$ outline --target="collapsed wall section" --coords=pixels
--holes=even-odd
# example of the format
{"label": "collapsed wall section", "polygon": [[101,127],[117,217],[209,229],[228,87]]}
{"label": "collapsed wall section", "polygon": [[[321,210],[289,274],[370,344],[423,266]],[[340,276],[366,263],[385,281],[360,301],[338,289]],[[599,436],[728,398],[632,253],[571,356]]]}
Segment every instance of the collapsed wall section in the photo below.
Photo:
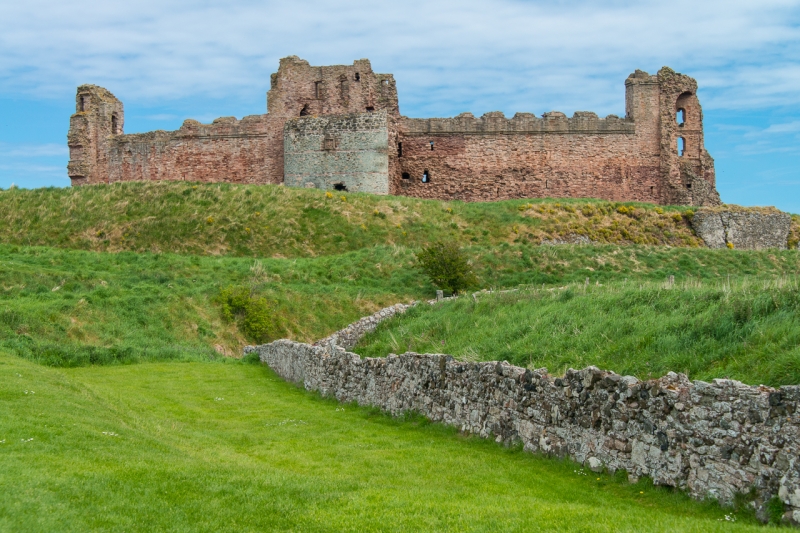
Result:
{"label": "collapsed wall section", "polygon": [[285,184],[289,186],[366,192],[376,194],[389,194],[389,118],[386,111],[375,112],[317,117],[303,117],[287,120],[284,129]]}

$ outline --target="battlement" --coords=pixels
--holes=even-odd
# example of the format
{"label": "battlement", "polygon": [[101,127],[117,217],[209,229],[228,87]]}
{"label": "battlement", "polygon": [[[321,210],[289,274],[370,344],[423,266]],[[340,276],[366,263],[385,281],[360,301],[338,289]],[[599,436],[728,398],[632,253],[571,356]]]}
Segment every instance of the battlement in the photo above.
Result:
{"label": "battlement", "polygon": [[463,134],[578,134],[635,134],[635,122],[631,119],[624,119],[612,114],[600,119],[597,114],[592,112],[577,112],[569,118],[563,113],[554,110],[539,117],[531,113],[516,113],[510,120],[501,112],[489,112],[478,118],[470,113],[463,113],[453,118],[439,118],[419,119],[402,117],[400,127],[405,135],[429,135],[458,133]]}

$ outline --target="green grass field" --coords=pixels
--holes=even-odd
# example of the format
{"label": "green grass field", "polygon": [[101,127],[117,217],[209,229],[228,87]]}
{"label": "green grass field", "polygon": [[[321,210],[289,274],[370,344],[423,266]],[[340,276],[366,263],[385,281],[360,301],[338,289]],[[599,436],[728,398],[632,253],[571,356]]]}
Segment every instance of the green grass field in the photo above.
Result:
{"label": "green grass field", "polygon": [[[757,528],[748,512],[720,509],[714,502],[696,503],[679,493],[624,481],[624,476],[593,475],[576,465],[502,448],[417,419],[399,420],[313,396],[282,381],[264,367],[233,360],[252,339],[239,322],[226,319],[219,296],[232,287],[265,304],[269,320],[264,339],[317,340],[386,305],[433,297],[435,289],[415,264],[414,251],[437,239],[458,241],[476,271],[479,288],[521,288],[522,292],[460,300],[434,308],[421,306],[385,326],[358,349],[377,356],[406,349],[452,353],[463,358],[505,359],[526,366],[550,366],[553,371],[592,364],[645,377],[686,369],[693,378],[723,375],[773,384],[798,381],[796,277],[800,256],[796,250],[755,252],[703,249],[689,228],[690,209],[592,200],[525,200],[470,204],[284,188],[161,182],[62,189],[0,191],[0,492],[0,531],[413,531],[737,531]],[[581,235],[601,244],[538,246],[539,241]],[[677,287],[667,292],[658,286],[674,275]],[[795,217],[790,240],[800,237],[800,219]]]}
{"label": "green grass field", "polygon": [[559,376],[569,367],[579,369],[591,365],[644,379],[657,378],[671,371],[684,372],[692,379],[734,378],[750,384],[786,385],[800,383],[800,292],[797,278],[740,278],[733,282],[688,280],[670,287],[665,283],[614,282],[603,286],[575,284],[556,289],[530,289],[517,292],[480,295],[476,300],[468,296],[434,306],[422,305],[381,324],[375,332],[364,337],[354,351],[367,357],[408,351],[451,354],[463,360],[504,360],[528,368],[546,367]]}
{"label": "green grass field", "polygon": [[712,502],[698,503],[677,492],[653,487],[645,481],[630,486],[621,476],[598,475],[567,462],[539,457],[479,440],[463,437],[448,428],[413,420],[397,420],[363,409],[320,399],[279,379],[265,367],[240,363],[164,363],[63,369],[53,369],[0,353],[0,531],[28,532],[145,531],[197,532],[298,531],[727,531],[755,531],[760,528],[746,512],[721,509]]}

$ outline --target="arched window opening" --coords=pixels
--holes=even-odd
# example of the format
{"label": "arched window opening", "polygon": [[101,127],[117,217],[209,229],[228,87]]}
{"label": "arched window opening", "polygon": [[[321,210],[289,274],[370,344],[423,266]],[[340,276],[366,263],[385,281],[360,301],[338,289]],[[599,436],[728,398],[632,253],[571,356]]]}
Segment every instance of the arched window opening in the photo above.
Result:
{"label": "arched window opening", "polygon": [[402,157],[403,155],[402,142],[399,142],[398,145],[398,157]]}
{"label": "arched window opening", "polygon": [[676,113],[676,121],[679,126],[683,126],[685,124],[686,118],[686,113],[685,109],[681,108],[679,108]]}
{"label": "arched window opening", "polygon": [[342,191],[346,192],[348,190],[345,184],[341,182],[334,184],[333,188],[337,191]]}
{"label": "arched window opening", "polygon": [[306,105],[304,105],[300,112],[300,116],[307,116],[310,114],[307,103]]}
{"label": "arched window opening", "polygon": [[406,172],[403,172],[402,175],[402,179],[405,180],[410,180],[410,174]]}
{"label": "arched window opening", "polygon": [[112,114],[111,121],[111,133],[114,135],[118,134],[118,119],[116,114]]}
{"label": "arched window opening", "polygon": [[430,174],[428,170],[424,170],[421,181],[423,182],[421,183],[429,183],[430,181]]}
{"label": "arched window opening", "polygon": [[685,155],[685,151],[686,147],[685,144],[685,140],[683,137],[679,137],[677,141],[677,147],[678,155],[682,157],[683,156]]}
{"label": "arched window opening", "polygon": [[434,141],[430,141],[430,150],[433,151],[434,151]]}
{"label": "arched window opening", "polygon": [[355,80],[356,82],[360,82],[360,73],[355,73]]}

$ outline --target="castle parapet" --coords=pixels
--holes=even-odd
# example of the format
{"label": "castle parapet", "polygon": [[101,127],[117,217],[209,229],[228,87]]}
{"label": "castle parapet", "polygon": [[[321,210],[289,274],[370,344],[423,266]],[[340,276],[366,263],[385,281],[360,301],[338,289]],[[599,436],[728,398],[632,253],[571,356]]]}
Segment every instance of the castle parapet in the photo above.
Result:
{"label": "castle parapet", "polygon": [[635,122],[631,119],[624,119],[612,114],[600,119],[594,112],[577,112],[570,118],[560,112],[554,111],[539,117],[531,113],[517,113],[511,118],[506,118],[502,112],[491,112],[477,118],[470,113],[464,113],[452,118],[438,118],[422,119],[402,117],[400,127],[404,135],[467,134],[495,134],[499,133],[514,134],[635,134]]}

